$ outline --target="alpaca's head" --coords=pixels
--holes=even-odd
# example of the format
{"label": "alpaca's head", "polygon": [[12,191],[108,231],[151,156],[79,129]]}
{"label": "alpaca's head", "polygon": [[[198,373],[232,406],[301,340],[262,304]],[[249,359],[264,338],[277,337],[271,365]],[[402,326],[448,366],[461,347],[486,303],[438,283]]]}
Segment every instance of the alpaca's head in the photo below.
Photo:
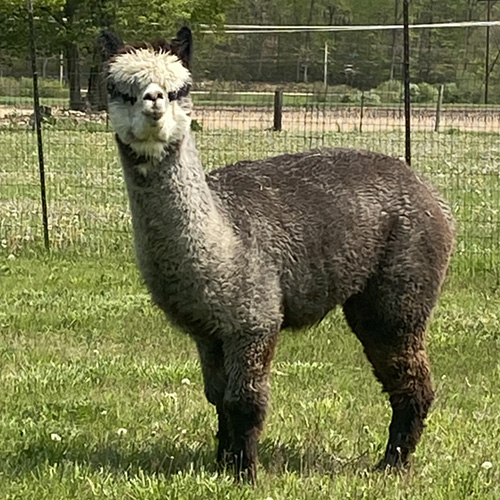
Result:
{"label": "alpaca's head", "polygon": [[180,140],[189,129],[191,103],[188,95],[191,84],[191,74],[189,69],[192,41],[191,31],[187,28],[182,28],[171,42],[162,41],[138,46],[123,46],[116,37],[108,33],[101,34],[100,40],[108,60],[106,70],[109,116],[115,131],[122,142],[129,145],[137,154],[156,159],[161,159],[166,147]]}

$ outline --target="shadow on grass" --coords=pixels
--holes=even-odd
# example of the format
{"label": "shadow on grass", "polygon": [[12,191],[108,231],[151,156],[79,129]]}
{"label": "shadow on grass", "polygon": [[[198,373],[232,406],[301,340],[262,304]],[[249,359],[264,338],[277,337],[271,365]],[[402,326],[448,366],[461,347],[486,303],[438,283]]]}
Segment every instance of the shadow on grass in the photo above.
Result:
{"label": "shadow on grass", "polygon": [[[119,442],[88,446],[83,442],[66,443],[43,440],[33,442],[13,453],[1,453],[0,458],[0,474],[19,475],[36,472],[42,466],[58,466],[65,467],[75,465],[86,467],[98,471],[105,471],[118,474],[126,471],[130,474],[141,472],[151,475],[171,476],[178,473],[201,472],[212,474],[218,470],[215,459],[216,441],[191,445],[187,443],[176,443],[159,439],[148,443],[130,442]],[[344,457],[327,452],[316,443],[309,446],[301,446],[296,443],[283,443],[266,438],[259,445],[259,457],[261,466],[269,473],[278,475],[289,472],[295,472],[301,475],[316,473],[328,475],[356,471],[361,473],[371,469],[373,465],[366,453],[353,458]]]}
{"label": "shadow on grass", "polygon": [[183,472],[189,472],[193,470],[204,470],[209,473],[216,471],[215,456],[215,448],[211,443],[194,445],[180,444],[160,440],[148,443],[133,443],[129,442],[125,445],[119,442],[110,442],[99,445],[86,446],[82,443],[53,443],[46,440],[41,440],[29,444],[23,449],[13,453],[1,453],[0,458],[0,474],[21,475],[37,470],[41,465],[56,466],[67,466],[76,465],[90,468],[99,471],[103,470],[113,473],[121,473],[126,471],[132,475],[141,471],[147,474],[168,476]]}
{"label": "shadow on grass", "polygon": [[282,474],[288,472],[295,472],[301,475],[320,474],[326,475],[341,474],[347,472],[367,472],[373,469],[372,457],[368,456],[368,451],[360,455],[351,457],[345,456],[345,450],[334,453],[326,451],[320,443],[312,442],[304,446],[294,442],[279,442],[267,438],[261,441],[259,449],[259,456],[260,462],[267,472],[274,474]]}

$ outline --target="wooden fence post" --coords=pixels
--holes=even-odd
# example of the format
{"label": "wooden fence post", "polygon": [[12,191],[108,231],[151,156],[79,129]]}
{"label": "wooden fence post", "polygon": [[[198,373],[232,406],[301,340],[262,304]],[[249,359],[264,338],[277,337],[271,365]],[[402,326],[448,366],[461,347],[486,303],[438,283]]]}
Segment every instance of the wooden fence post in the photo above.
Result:
{"label": "wooden fence post", "polygon": [[283,90],[276,90],[274,96],[274,120],[273,131],[282,131],[282,122],[283,100]]}
{"label": "wooden fence post", "polygon": [[435,126],[434,131],[437,132],[439,131],[440,121],[441,110],[443,98],[444,85],[440,85],[438,91],[438,96],[436,108]]}

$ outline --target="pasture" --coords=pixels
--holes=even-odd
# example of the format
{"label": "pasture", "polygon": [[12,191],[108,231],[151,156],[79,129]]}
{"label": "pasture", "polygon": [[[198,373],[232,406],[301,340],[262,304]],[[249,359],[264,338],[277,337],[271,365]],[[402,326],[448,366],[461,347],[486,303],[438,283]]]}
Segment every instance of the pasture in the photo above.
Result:
{"label": "pasture", "polygon": [[[253,488],[234,484],[230,475],[217,473],[215,465],[215,411],[205,400],[195,348],[188,338],[168,325],[143,288],[133,261],[131,228],[121,174],[112,138],[104,124],[49,124],[46,133],[47,188],[52,254],[43,251],[35,135],[20,127],[0,129],[0,258],[0,332],[0,498],[49,500],[82,499],[279,499],[382,498],[483,499],[500,497],[500,453],[497,442],[500,431],[500,334],[500,297],[498,293],[500,221],[500,141],[496,133],[462,132],[453,128],[438,134],[416,130],[414,137],[414,166],[431,178],[449,200],[459,224],[459,239],[452,269],[430,327],[428,341],[437,398],[408,474],[389,474],[371,471],[383,452],[390,409],[354,335],[348,329],[339,310],[309,331],[282,333],[272,371],[272,404],[260,448],[259,486]],[[361,133],[350,130],[273,133],[264,129],[224,130],[207,127],[196,135],[207,170],[240,159],[327,145],[362,147],[398,155],[404,150],[402,133],[396,129]]]}

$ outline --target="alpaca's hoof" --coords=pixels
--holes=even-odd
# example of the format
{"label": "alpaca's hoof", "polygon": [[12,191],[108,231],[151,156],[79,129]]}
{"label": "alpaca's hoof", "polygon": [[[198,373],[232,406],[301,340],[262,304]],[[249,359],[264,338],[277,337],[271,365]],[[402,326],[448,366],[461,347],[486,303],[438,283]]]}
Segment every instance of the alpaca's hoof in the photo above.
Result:
{"label": "alpaca's hoof", "polygon": [[220,470],[224,470],[230,467],[234,466],[234,461],[233,454],[227,450],[225,449],[219,449],[217,453],[217,465],[219,469]]}
{"label": "alpaca's hoof", "polygon": [[410,467],[410,463],[408,459],[409,454],[407,450],[403,450],[399,447],[388,446],[384,457],[375,467],[375,471],[395,471],[400,472],[406,471]]}
{"label": "alpaca's hoof", "polygon": [[225,450],[221,455],[217,457],[217,470],[221,473],[226,472],[234,475],[236,481],[245,483],[256,484],[257,479],[256,466],[255,464],[251,464],[246,467],[242,466],[241,462],[236,454]]}
{"label": "alpaca's hoof", "polygon": [[404,464],[400,462],[394,464],[386,461],[385,458],[381,460],[374,466],[373,471],[378,472],[405,472],[410,467],[408,462]]}
{"label": "alpaca's hoof", "polygon": [[247,468],[238,470],[236,468],[236,480],[239,482],[250,483],[248,484],[255,485],[257,482],[257,475],[256,466],[257,465],[253,464]]}

